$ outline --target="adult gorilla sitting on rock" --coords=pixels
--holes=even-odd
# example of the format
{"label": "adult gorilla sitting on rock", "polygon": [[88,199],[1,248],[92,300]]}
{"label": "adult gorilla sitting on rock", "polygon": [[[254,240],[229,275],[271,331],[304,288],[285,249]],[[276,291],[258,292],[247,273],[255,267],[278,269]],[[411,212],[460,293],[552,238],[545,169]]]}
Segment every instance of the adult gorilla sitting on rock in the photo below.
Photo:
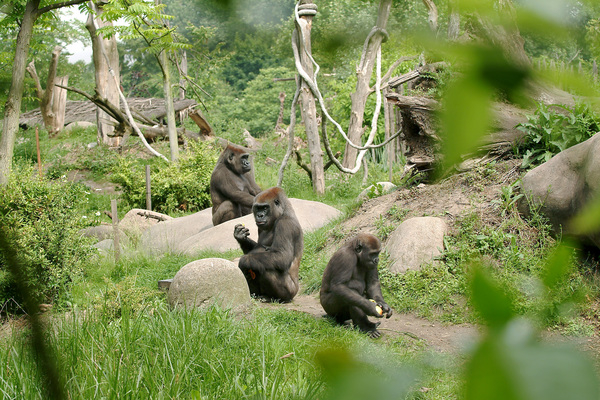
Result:
{"label": "adult gorilla sitting on rock", "polygon": [[250,160],[250,156],[245,148],[232,144],[228,144],[220,156],[211,176],[210,189],[212,204],[212,217],[213,225],[216,226],[226,221],[246,215],[251,212],[254,198],[261,190],[255,181]]}
{"label": "adult gorilla sitting on rock", "polygon": [[240,258],[239,267],[246,278],[251,294],[273,300],[288,302],[297,294],[299,287],[298,280],[299,266],[303,250],[303,233],[290,202],[282,189],[274,187],[257,194],[252,209],[258,229],[258,243],[249,238],[249,229],[240,224],[236,225],[234,229],[234,236],[240,245],[244,255]]}

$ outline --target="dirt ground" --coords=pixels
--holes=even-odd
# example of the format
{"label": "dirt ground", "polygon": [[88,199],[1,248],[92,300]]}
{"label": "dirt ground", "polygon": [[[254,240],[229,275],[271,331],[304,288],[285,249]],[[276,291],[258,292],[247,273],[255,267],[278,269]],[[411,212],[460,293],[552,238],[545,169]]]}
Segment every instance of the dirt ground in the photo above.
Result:
{"label": "dirt ground", "polygon": [[[388,319],[379,319],[371,318],[372,321],[382,322],[378,329],[382,332],[382,339],[388,341],[394,340],[401,336],[414,340],[416,345],[423,346],[439,352],[457,352],[474,341],[479,333],[476,326],[467,324],[451,325],[445,325],[439,322],[434,322],[408,314],[401,314],[395,313]],[[302,294],[295,297],[292,302],[283,304],[269,303],[261,303],[261,306],[272,308],[283,308],[309,314],[317,318],[325,318],[325,313],[319,302],[317,295],[308,295]]]}

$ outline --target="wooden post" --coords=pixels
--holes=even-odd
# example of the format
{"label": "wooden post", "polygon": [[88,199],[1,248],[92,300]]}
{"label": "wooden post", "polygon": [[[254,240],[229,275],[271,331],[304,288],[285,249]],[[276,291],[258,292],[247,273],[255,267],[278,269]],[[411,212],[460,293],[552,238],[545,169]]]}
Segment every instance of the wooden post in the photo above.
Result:
{"label": "wooden post", "polygon": [[594,58],[592,71],[594,83],[595,82],[597,81],[598,72],[597,63],[595,59]]}
{"label": "wooden post", "polygon": [[39,173],[40,179],[42,176],[42,172],[41,155],[40,148],[39,133],[39,129],[36,125],[35,133],[36,141],[37,154],[37,158]]}
{"label": "wooden post", "polygon": [[145,167],[146,183],[146,209],[150,211],[152,210],[151,199],[151,191],[150,170],[150,165],[146,165]]}
{"label": "wooden post", "polygon": [[120,254],[119,235],[119,231],[118,222],[119,224],[117,205],[117,200],[112,198],[111,202],[111,206],[112,222],[114,235],[113,244],[115,263],[119,262]]}

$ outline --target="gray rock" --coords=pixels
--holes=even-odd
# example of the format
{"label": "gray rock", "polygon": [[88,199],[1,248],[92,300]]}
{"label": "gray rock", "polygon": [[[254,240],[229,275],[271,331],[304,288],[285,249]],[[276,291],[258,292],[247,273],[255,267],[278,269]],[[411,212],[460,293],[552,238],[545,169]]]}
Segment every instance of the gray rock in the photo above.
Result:
{"label": "gray rock", "polygon": [[160,222],[172,220],[173,218],[167,215],[147,210],[134,208],[127,212],[121,221],[119,221],[119,227],[129,235],[132,236],[137,236],[141,234],[146,230],[154,226]]}
{"label": "gray rock", "polygon": [[[531,170],[522,178],[521,191],[526,197],[521,198],[518,204],[519,211],[526,216],[531,214],[531,206],[538,208],[540,212],[548,218],[555,232],[569,234],[574,234],[569,222],[594,196],[600,196],[600,135],[596,134],[591,138],[558,154],[547,162]],[[600,231],[579,238],[600,248]]]}
{"label": "gray rock", "polygon": [[408,270],[419,270],[423,265],[431,262],[433,258],[441,254],[444,248],[444,236],[447,230],[447,226],[444,220],[436,217],[416,217],[405,220],[391,235],[385,247],[393,261],[390,267],[390,271],[394,273],[402,273]]}
{"label": "gray rock", "polygon": [[198,307],[203,308],[216,303],[220,308],[238,310],[244,308],[250,304],[250,292],[246,281],[242,273],[236,265],[230,261],[218,258],[210,258],[193,261],[181,268],[174,277],[168,292],[168,303],[173,307],[184,305],[188,307]]}
{"label": "gray rock", "polygon": [[65,132],[69,132],[76,128],[83,128],[83,129],[96,126],[96,124],[91,122],[85,121],[75,121],[70,123],[62,130]]}
{"label": "gray rock", "polygon": [[368,198],[371,193],[373,193],[373,197],[377,197],[391,192],[397,188],[397,186],[390,182],[378,182],[375,184],[370,186],[365,189],[359,194],[358,198],[362,200]]}
{"label": "gray rock", "polygon": [[113,237],[114,231],[112,225],[104,224],[99,225],[87,227],[81,230],[80,234],[86,237],[92,237],[97,239],[100,241]]}
{"label": "gray rock", "polygon": [[144,231],[140,239],[139,247],[154,254],[162,254],[168,252],[174,252],[178,251],[180,243],[193,236],[209,228],[213,228],[212,221],[212,207],[184,217],[174,218],[167,221],[161,222]]}
{"label": "gray rock", "polygon": [[[225,222],[209,229],[204,230],[199,233],[188,238],[180,243],[177,250],[185,254],[194,255],[204,250],[212,250],[222,252],[234,249],[239,249],[239,245],[233,236],[233,232],[235,224],[244,224],[250,231],[250,236],[253,240],[257,240],[258,236],[258,232],[252,213],[245,216]],[[340,216],[341,212],[333,207],[319,202],[291,198],[289,199],[292,204],[296,215],[304,232],[311,232],[325,225],[327,222]]]}

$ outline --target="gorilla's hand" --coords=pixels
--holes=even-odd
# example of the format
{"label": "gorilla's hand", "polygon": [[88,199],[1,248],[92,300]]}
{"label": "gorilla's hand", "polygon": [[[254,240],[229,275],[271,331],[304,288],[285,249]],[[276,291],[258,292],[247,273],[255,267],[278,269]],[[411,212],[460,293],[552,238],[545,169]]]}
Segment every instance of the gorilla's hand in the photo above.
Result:
{"label": "gorilla's hand", "polygon": [[250,233],[248,228],[241,224],[237,224],[234,228],[234,238],[239,241],[243,241],[247,239]]}
{"label": "gorilla's hand", "polygon": [[383,316],[384,314],[386,318],[390,318],[392,316],[393,312],[392,310],[387,303],[383,302],[379,303],[379,305],[381,308],[383,312]]}

